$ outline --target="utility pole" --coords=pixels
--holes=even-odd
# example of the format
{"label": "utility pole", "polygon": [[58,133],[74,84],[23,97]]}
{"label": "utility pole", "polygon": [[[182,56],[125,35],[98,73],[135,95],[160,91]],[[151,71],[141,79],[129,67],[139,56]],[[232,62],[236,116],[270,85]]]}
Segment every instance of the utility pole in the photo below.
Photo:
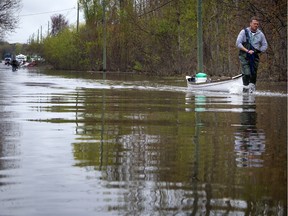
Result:
{"label": "utility pole", "polygon": [[50,26],[49,27],[50,24],[48,20],[48,26],[47,37],[49,37],[50,33],[49,34],[50,28],[49,30]]}
{"label": "utility pole", "polygon": [[39,30],[38,28],[37,38],[37,42],[39,45]]}
{"label": "utility pole", "polygon": [[202,18],[202,0],[197,0],[197,57],[198,63],[197,68],[197,72],[202,72],[203,74],[203,35]]}
{"label": "utility pole", "polygon": [[42,26],[41,24],[40,33],[40,43],[42,43],[43,39],[42,30]]}
{"label": "utility pole", "polygon": [[104,78],[106,70],[106,7],[105,0],[102,0],[103,12],[103,78]]}
{"label": "utility pole", "polygon": [[79,2],[77,2],[77,34],[79,30]]}

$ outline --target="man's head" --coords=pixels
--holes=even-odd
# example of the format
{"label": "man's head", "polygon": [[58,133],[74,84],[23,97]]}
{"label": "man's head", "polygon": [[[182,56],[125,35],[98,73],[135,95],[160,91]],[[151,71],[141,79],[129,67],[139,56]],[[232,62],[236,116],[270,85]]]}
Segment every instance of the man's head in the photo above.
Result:
{"label": "man's head", "polygon": [[251,18],[250,21],[250,27],[252,32],[256,32],[259,26],[259,18],[255,16]]}

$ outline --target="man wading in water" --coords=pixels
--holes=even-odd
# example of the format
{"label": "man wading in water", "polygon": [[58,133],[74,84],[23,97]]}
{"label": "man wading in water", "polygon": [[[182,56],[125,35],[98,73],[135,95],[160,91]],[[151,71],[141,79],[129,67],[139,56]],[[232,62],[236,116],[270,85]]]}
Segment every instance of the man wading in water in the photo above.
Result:
{"label": "man wading in water", "polygon": [[236,42],[236,46],[240,49],[239,53],[239,57],[242,68],[243,80],[243,92],[248,92],[252,93],[256,88],[257,71],[259,63],[259,53],[266,51],[268,45],[265,36],[262,31],[258,30],[259,24],[259,19],[256,17],[252,17],[250,20],[250,27],[241,30],[237,38]]}

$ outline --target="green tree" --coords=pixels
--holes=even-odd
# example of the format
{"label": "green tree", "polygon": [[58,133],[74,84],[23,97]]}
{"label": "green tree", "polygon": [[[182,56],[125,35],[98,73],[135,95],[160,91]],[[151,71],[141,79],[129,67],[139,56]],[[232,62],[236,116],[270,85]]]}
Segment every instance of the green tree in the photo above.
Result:
{"label": "green tree", "polygon": [[60,32],[57,36],[53,37],[49,37],[44,40],[44,58],[57,69],[72,69],[76,68],[78,64],[77,59],[78,61],[78,51],[75,44],[75,33],[71,32],[69,29],[65,29]]}

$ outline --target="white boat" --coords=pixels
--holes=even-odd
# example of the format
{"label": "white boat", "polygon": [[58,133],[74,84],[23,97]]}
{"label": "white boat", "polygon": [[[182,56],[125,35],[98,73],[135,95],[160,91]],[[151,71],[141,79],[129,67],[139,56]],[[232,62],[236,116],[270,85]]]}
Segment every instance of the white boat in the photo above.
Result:
{"label": "white boat", "polygon": [[243,86],[242,81],[242,74],[237,75],[229,79],[213,81],[210,81],[208,80],[204,82],[197,82],[193,76],[186,76],[186,78],[188,89],[193,90],[200,91],[229,92],[233,92],[231,91],[237,92],[242,91]]}

